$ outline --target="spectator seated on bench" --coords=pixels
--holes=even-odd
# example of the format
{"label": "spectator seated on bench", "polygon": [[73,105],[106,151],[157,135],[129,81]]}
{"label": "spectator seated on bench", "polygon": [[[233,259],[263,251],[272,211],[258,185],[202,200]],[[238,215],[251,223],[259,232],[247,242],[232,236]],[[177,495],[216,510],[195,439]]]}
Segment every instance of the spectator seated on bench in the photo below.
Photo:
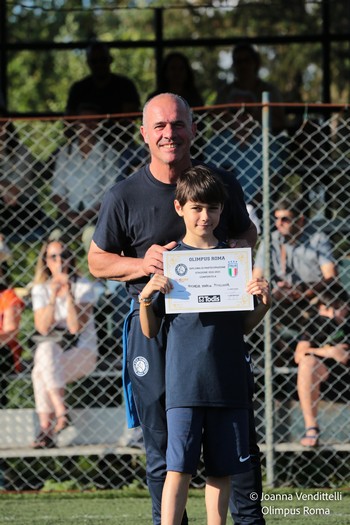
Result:
{"label": "spectator seated on bench", "polygon": [[20,325],[21,315],[24,308],[24,303],[9,285],[9,268],[7,262],[11,255],[9,250],[4,242],[3,238],[0,234],[0,390],[0,408],[4,408],[7,404],[7,391],[9,383],[9,375],[15,372],[19,372],[21,367],[20,358],[22,350],[18,340],[18,334]]}
{"label": "spectator seated on bench", "polygon": [[301,440],[302,446],[315,447],[319,444],[320,429],[317,422],[318,406],[321,396],[321,392],[332,393],[335,400],[345,400],[348,395],[350,379],[349,369],[350,347],[348,343],[350,330],[349,321],[349,296],[339,283],[335,282],[331,285],[325,286],[323,291],[319,291],[317,295],[313,313],[309,311],[312,322],[297,345],[295,353],[295,361],[298,366],[297,384],[299,400],[305,423],[305,433]]}
{"label": "spectator seated on bench", "polygon": [[92,373],[96,366],[98,349],[93,314],[93,307],[95,296],[92,282],[78,275],[73,255],[61,241],[52,241],[44,244],[38,258],[32,293],[32,301],[34,313],[34,322],[38,335],[33,337],[37,343],[32,374],[36,410],[40,424],[40,431],[33,444],[33,448],[50,448],[55,446],[55,437],[70,424],[68,409],[65,402],[65,388],[67,384]]}
{"label": "spectator seated on bench", "polygon": [[[301,197],[291,194],[279,199],[274,208],[275,228],[271,236],[271,281],[273,285],[273,299],[272,318],[274,334],[274,339],[279,342],[281,358],[286,346],[291,359],[300,333],[300,329],[309,323],[307,314],[311,299],[317,294],[317,289],[325,283],[330,282],[336,277],[337,271],[331,243],[329,238],[324,232],[319,230],[307,220],[307,205]],[[253,277],[258,278],[264,276],[264,240],[261,241],[257,252],[253,272]],[[282,360],[281,364],[287,362]]]}

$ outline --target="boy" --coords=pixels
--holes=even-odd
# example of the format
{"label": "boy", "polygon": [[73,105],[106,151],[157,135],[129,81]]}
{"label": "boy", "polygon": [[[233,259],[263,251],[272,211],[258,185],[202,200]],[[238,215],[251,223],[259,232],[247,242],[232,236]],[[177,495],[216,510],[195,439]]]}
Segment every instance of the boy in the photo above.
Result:
{"label": "boy", "polygon": [[[162,525],[180,525],[185,508],[191,476],[196,472],[202,445],[207,478],[206,489],[207,524],[223,525],[226,521],[230,488],[230,475],[251,470],[248,440],[248,409],[250,405],[246,368],[244,335],[260,322],[269,308],[271,299],[267,282],[260,278],[249,282],[246,290],[262,299],[253,312],[225,312],[166,315],[165,322],[168,330],[166,360],[166,401],[168,432],[167,463],[167,474],[162,497]],[[226,195],[225,186],[204,166],[197,166],[188,170],[178,178],[174,203],[176,212],[184,219],[186,230],[185,236],[175,250],[223,248],[227,245],[218,242],[214,232],[219,222]],[[154,292],[168,293],[173,285],[166,276],[155,274],[139,295],[141,328],[145,336],[151,338],[157,335],[164,313],[164,296],[159,294],[153,301]],[[233,333],[236,340],[229,346]]]}

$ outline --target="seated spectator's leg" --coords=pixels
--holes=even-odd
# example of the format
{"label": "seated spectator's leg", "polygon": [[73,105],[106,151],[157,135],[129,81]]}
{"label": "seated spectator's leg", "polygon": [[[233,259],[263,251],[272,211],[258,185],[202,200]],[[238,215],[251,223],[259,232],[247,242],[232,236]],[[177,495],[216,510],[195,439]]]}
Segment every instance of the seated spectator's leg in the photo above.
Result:
{"label": "seated spectator's leg", "polygon": [[97,361],[97,356],[95,352],[89,349],[73,347],[64,352],[61,358],[61,363],[63,374],[64,385],[68,384],[81,378],[90,375],[95,370]]}
{"label": "seated spectator's leg", "polygon": [[64,397],[66,385],[75,381],[92,373],[96,367],[97,359],[97,354],[89,349],[73,347],[72,348],[63,352],[61,359],[61,365],[63,373],[64,388],[57,390],[51,390],[50,393],[52,401],[55,407],[56,423],[54,430],[55,435],[59,433],[63,430],[70,424],[70,420],[67,407],[66,408]]}
{"label": "seated spectator's leg", "polygon": [[44,378],[45,374],[45,368],[42,364],[41,359],[41,346],[40,344],[36,350],[34,361],[34,366],[32,372],[32,379],[36,411],[38,416],[41,430],[48,434],[51,433],[54,416],[54,408],[47,390]]}
{"label": "seated spectator's leg", "polygon": [[300,443],[306,446],[316,446],[318,442],[318,435],[319,433],[317,421],[318,405],[320,398],[320,394],[321,384],[327,379],[329,374],[327,368],[322,361],[313,355],[305,355],[301,360],[298,367],[297,386],[298,393],[300,404],[304,419],[305,427],[305,434]]}
{"label": "seated spectator's leg", "polygon": [[33,372],[32,373],[33,385],[37,411],[42,429],[47,429],[51,427],[53,414],[61,413],[65,412],[64,397],[64,389],[65,385],[64,380],[63,369],[61,363],[63,352],[60,346],[53,342],[48,341],[39,344],[35,351]]}

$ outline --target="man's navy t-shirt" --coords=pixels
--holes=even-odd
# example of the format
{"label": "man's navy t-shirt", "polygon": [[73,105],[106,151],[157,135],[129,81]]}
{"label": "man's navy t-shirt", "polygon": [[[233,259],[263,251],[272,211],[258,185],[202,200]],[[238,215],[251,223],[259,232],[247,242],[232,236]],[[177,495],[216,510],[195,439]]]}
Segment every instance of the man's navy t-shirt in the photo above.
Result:
{"label": "man's navy t-shirt", "polygon": [[[152,244],[164,245],[172,241],[178,241],[183,237],[185,232],[183,219],[178,216],[174,208],[174,197],[176,184],[165,184],[153,177],[148,166],[144,166],[138,171],[126,179],[116,184],[104,195],[93,239],[99,248],[108,252],[120,254],[130,257],[142,258]],[[228,191],[229,198],[224,207],[219,225],[215,233],[219,240],[225,240],[243,232],[249,228],[250,220],[245,205],[242,189],[234,174],[210,167],[217,175],[221,177]],[[127,283],[130,292],[134,297],[141,291],[148,277]]]}

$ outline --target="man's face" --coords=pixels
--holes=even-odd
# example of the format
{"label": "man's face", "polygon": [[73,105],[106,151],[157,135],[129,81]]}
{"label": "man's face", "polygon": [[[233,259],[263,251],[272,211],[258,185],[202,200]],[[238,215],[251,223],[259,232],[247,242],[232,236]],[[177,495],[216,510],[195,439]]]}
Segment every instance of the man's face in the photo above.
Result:
{"label": "man's face", "polygon": [[299,232],[302,225],[303,218],[297,219],[294,215],[292,211],[288,210],[276,210],[274,214],[275,218],[275,224],[277,229],[281,235],[287,238],[292,238]]}
{"label": "man's face", "polygon": [[186,168],[190,160],[190,146],[195,134],[195,126],[191,121],[191,115],[187,108],[182,102],[169,95],[164,94],[157,97],[149,102],[145,112],[143,125],[141,127],[141,133],[145,142],[149,147],[152,159],[152,162],[157,161],[171,166],[184,164]]}

